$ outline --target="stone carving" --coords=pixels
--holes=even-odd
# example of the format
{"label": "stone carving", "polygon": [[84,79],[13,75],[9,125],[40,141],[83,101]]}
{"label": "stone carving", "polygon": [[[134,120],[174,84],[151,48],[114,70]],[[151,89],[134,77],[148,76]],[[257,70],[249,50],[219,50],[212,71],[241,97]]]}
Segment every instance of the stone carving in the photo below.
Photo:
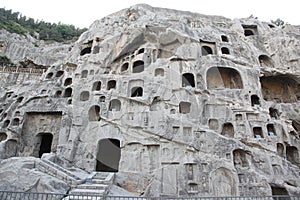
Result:
{"label": "stone carving", "polygon": [[[40,47],[34,47],[32,39],[1,30],[0,41],[0,55],[9,57],[14,63],[27,60],[28,68],[0,66],[0,157],[7,166],[9,159],[17,160],[27,158],[38,160],[45,153],[54,153],[61,166],[79,168],[87,173],[98,172],[115,172],[114,183],[135,194],[155,196],[164,195],[178,196],[213,195],[249,195],[300,194],[299,121],[300,117],[299,74],[299,30],[296,26],[288,25],[281,27],[252,18],[231,20],[226,18],[152,7],[142,4],[120,11],[93,23],[88,30],[73,44],[45,44],[40,40]],[[1,182],[0,189],[20,189],[7,184]],[[48,190],[35,187],[33,191],[54,191],[52,187]],[[56,191],[64,192],[67,185],[62,184]],[[2,172],[1,180],[12,178]]]}

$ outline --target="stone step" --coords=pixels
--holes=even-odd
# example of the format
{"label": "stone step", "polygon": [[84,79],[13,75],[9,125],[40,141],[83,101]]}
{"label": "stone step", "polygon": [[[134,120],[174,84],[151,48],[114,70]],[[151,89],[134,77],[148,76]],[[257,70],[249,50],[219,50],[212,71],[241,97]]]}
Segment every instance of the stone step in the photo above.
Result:
{"label": "stone step", "polygon": [[60,170],[60,169],[48,164],[48,163],[41,161],[36,163],[36,168],[40,171],[50,175],[68,183],[72,185],[77,185],[82,183],[83,181],[80,179],[75,179],[74,176],[70,176],[69,174],[65,173],[65,171]]}
{"label": "stone step", "polygon": [[43,162],[48,164],[49,165],[53,166],[54,168],[59,169],[59,170],[64,172],[66,174],[74,178],[75,179],[80,180],[80,178],[75,175],[71,172],[64,168],[58,165],[57,164],[50,161],[46,159],[42,159]]}
{"label": "stone step", "polygon": [[109,181],[108,181],[101,179],[92,179],[92,183],[95,184],[109,184]]}
{"label": "stone step", "polygon": [[100,174],[99,172],[95,174],[92,179],[92,182],[98,184],[112,184],[114,179],[115,173],[105,172],[101,172]]}
{"label": "stone step", "polygon": [[102,190],[106,190],[109,186],[105,184],[94,184],[84,183],[86,184],[81,184],[76,186],[76,189],[89,189]]}
{"label": "stone step", "polygon": [[110,176],[110,172],[96,172],[94,176],[93,177],[93,178],[98,179],[106,179],[109,174]]}
{"label": "stone step", "polygon": [[72,194],[75,195],[98,195],[100,196],[104,194],[105,192],[105,190],[89,189],[76,189],[78,188],[71,190],[69,194],[72,195]]}

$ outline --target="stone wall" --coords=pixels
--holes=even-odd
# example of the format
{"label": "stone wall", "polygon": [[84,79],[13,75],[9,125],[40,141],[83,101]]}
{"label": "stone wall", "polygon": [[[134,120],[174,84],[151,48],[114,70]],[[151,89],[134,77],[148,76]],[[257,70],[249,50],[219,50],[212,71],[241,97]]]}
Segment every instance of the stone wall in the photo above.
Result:
{"label": "stone wall", "polygon": [[[65,59],[65,64],[51,67],[38,79],[29,84],[22,83],[1,87],[0,138],[1,155],[3,159],[13,156],[40,156],[39,152],[51,151],[70,164],[90,172],[95,171],[107,171],[116,173],[115,183],[129,191],[141,195],[204,196],[300,194],[299,125],[299,77],[299,50],[299,30],[290,25],[280,27],[252,18],[231,20],[221,17],[157,8],[153,8],[147,5],[136,5],[94,22],[88,31],[81,36]],[[47,133],[48,148],[42,148],[43,139],[39,138],[39,133]]]}

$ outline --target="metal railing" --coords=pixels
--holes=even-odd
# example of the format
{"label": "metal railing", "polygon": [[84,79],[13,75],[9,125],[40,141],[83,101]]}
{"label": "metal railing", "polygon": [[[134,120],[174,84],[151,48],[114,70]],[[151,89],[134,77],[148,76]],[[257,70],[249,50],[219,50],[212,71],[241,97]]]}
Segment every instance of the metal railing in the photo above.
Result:
{"label": "metal railing", "polygon": [[296,196],[286,196],[282,195],[274,196],[239,196],[209,197],[169,197],[165,196],[157,197],[145,197],[123,196],[113,196],[101,195],[103,196],[95,195],[79,195],[67,194],[45,193],[20,192],[10,191],[0,191],[0,200],[300,200],[300,195]]}

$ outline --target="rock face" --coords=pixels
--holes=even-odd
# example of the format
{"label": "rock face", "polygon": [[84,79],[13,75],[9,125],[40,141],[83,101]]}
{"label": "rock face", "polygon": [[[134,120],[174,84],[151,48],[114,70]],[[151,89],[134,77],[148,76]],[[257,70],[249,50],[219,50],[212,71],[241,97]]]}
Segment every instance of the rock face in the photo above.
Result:
{"label": "rock face", "polygon": [[64,44],[53,42],[48,44],[47,42],[41,41],[34,38],[29,35],[25,36],[7,32],[6,30],[0,30],[0,56],[5,56],[11,59],[15,63],[19,65],[26,65],[32,67],[48,67],[54,65],[59,65],[63,63],[64,59],[71,49],[73,44]]}
{"label": "rock face", "polygon": [[53,177],[40,172],[35,169],[35,162],[38,158],[27,157],[21,158],[17,158],[13,157],[15,158],[11,158],[4,160],[2,160],[0,164],[0,175],[1,181],[0,186],[1,190],[19,191],[30,192],[43,192],[48,193],[52,192],[65,193],[70,187],[64,182]]}
{"label": "rock face", "polygon": [[288,25],[280,27],[251,18],[232,20],[217,16],[208,16],[187,12],[151,7],[147,5],[136,5],[94,22],[88,31],[81,35],[70,52],[63,59],[63,64],[50,67],[45,73],[33,75],[28,72],[1,72],[0,103],[1,124],[0,135],[0,155],[2,159],[17,156],[25,157],[29,156],[40,157],[44,153],[52,152],[70,165],[81,168],[88,172],[103,171],[116,173],[115,183],[132,193],[154,196],[162,195],[181,196],[203,195],[204,196],[300,194],[300,163],[299,156],[300,142],[299,138],[300,124],[300,77],[300,27]]}

